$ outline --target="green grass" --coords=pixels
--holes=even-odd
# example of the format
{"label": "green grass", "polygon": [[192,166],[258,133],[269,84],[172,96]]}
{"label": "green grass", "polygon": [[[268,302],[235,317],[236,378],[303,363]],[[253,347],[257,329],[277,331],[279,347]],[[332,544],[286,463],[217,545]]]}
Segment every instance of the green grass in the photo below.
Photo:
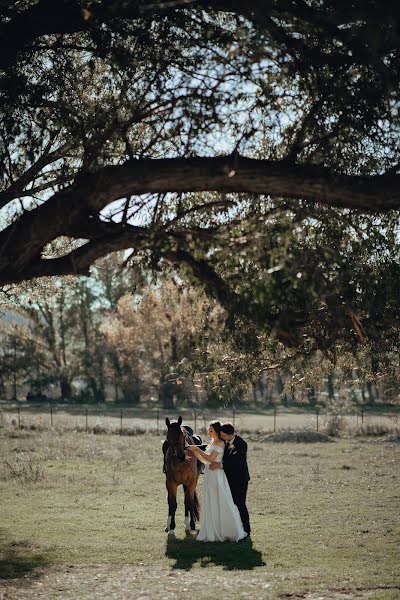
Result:
{"label": "green grass", "polygon": [[[270,444],[249,440],[249,461],[252,478],[249,489],[248,502],[252,523],[252,544],[204,544],[185,538],[183,524],[183,492],[178,495],[177,539],[168,542],[164,530],[167,514],[166,496],[161,456],[161,438],[153,435],[123,437],[77,433],[27,432],[0,435],[0,486],[1,508],[0,544],[0,578],[18,588],[25,576],[63,565],[110,565],[155,570],[166,579],[175,571],[196,577],[204,573],[209,581],[223,577],[234,583],[236,598],[259,598],[261,586],[268,586],[269,597],[325,590],[371,590],[371,598],[391,600],[400,597],[399,555],[400,527],[399,445],[368,439],[343,439],[330,444]],[[40,464],[44,478],[34,482],[5,467],[4,460]],[[214,596],[207,588],[196,592],[197,600]],[[152,579],[145,586],[153,586]]]}

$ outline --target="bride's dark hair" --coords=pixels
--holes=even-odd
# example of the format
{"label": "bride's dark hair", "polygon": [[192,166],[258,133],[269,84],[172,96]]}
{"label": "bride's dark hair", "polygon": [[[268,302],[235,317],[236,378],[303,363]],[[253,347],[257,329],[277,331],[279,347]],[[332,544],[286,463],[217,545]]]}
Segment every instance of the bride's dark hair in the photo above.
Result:
{"label": "bride's dark hair", "polygon": [[221,423],[218,421],[216,420],[209,423],[209,427],[212,426],[215,431],[218,435],[219,439],[220,437],[221,427]]}

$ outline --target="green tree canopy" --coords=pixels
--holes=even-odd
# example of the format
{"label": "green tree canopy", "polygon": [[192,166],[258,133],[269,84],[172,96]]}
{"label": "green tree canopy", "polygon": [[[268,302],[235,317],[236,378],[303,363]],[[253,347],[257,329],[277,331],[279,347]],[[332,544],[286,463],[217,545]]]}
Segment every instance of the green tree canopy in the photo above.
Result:
{"label": "green tree canopy", "polygon": [[[339,336],[352,344],[375,332],[394,342],[399,295],[387,282],[398,281],[397,214],[400,203],[399,142],[400,10],[387,1],[247,0],[147,2],[134,1],[22,0],[0,4],[0,54],[2,119],[0,129],[1,182],[0,284],[9,284],[44,275],[86,274],[95,260],[115,250],[133,249],[132,258],[158,268],[170,265],[202,285],[232,313],[232,329],[241,322],[275,333],[286,345],[330,346]],[[245,340],[257,339],[252,330]]]}

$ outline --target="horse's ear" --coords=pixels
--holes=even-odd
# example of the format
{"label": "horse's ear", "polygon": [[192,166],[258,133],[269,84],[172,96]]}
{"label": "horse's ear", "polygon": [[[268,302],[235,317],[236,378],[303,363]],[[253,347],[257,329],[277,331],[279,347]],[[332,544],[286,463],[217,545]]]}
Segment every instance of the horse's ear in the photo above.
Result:
{"label": "horse's ear", "polygon": [[170,427],[170,421],[168,417],[167,416],[165,420],[167,427]]}
{"label": "horse's ear", "polygon": [[182,416],[179,416],[178,421],[178,425],[181,426],[182,422]]}

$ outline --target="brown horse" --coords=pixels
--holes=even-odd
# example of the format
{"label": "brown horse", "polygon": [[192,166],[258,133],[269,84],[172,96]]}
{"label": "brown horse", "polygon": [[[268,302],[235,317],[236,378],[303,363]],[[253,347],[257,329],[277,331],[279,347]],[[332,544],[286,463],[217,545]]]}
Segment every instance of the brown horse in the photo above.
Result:
{"label": "brown horse", "polygon": [[166,417],[166,424],[168,428],[167,436],[168,448],[166,452],[165,460],[166,485],[168,493],[168,505],[169,509],[166,530],[169,536],[175,536],[175,515],[177,507],[176,495],[178,486],[183,485],[185,496],[185,529],[187,535],[196,535],[195,522],[199,520],[199,512],[200,508],[196,488],[198,478],[200,470],[198,465],[198,461],[192,451],[185,449],[185,436],[181,429],[182,419],[180,415],[177,421],[171,421]]}

